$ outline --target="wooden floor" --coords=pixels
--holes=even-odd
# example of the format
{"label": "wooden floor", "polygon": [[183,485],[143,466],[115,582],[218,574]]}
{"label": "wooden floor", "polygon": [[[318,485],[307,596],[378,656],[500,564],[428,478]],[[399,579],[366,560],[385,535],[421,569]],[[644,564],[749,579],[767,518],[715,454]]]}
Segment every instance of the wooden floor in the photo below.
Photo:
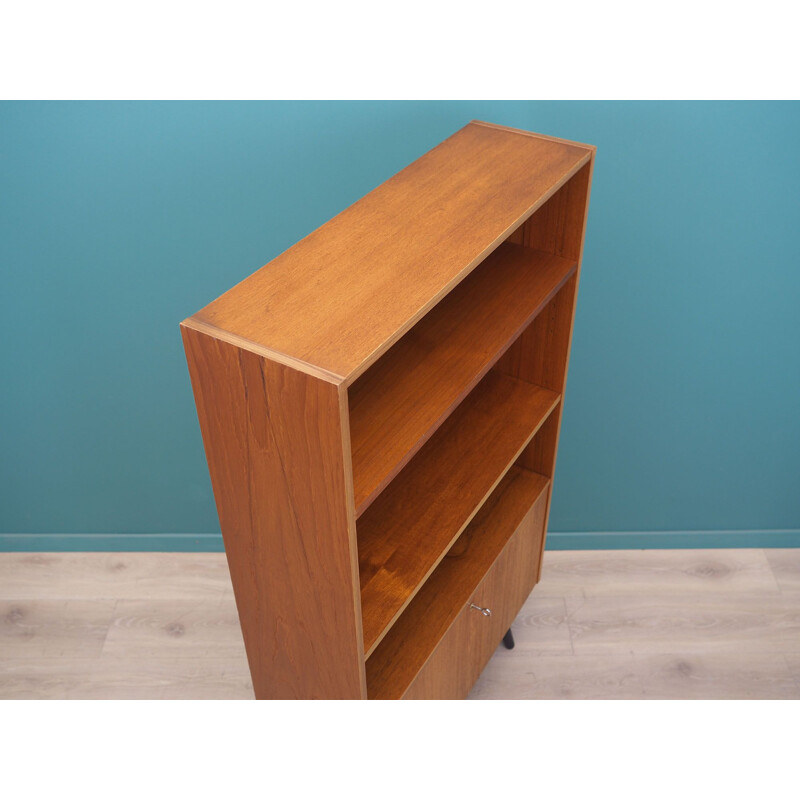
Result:
{"label": "wooden floor", "polygon": [[[470,696],[475,699],[694,698],[800,698],[800,550],[727,550],[546,552],[543,577],[512,627],[518,644],[512,652],[499,648]],[[0,554],[0,698],[252,698],[252,691],[225,558],[217,554]]]}

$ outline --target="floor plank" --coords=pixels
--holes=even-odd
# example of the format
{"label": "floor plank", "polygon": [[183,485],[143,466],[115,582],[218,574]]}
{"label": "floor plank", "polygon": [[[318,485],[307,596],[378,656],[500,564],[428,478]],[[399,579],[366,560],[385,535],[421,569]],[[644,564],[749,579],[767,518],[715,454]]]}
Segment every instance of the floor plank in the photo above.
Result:
{"label": "floor plank", "polygon": [[765,553],[781,592],[788,594],[793,593],[800,596],[800,549],[772,549],[765,551]]}
{"label": "floor plank", "polygon": [[216,553],[0,553],[0,599],[133,599],[147,599],[153,597],[196,600],[219,597],[230,590],[230,575],[224,554]]}
{"label": "floor plank", "polygon": [[800,654],[788,654],[784,656],[790,672],[794,679],[798,689],[798,697],[800,697]]}
{"label": "floor plank", "polygon": [[148,658],[52,659],[31,664],[24,661],[5,663],[0,671],[0,697],[7,699],[253,699],[254,695],[246,660],[242,651],[241,658],[223,659]]}
{"label": "floor plank", "polygon": [[[724,551],[656,551],[546,552],[543,578],[513,624],[516,646],[512,652],[500,647],[469,696],[475,699],[626,699],[639,698],[662,699],[800,699],[800,550],[732,550]],[[0,698],[226,698],[251,698],[253,693],[226,563],[223,554],[84,554],[0,554]]]}
{"label": "floor plank", "polygon": [[568,620],[575,654],[670,653],[699,648],[708,653],[721,652],[781,653],[800,652],[800,603],[795,599],[780,595],[758,596],[720,592],[719,596],[697,595],[681,595],[676,597],[614,596],[581,599],[567,598]]}
{"label": "floor plank", "polygon": [[[609,595],[640,595],[644,596],[692,594],[749,593],[764,595],[777,594],[780,590],[766,555],[762,549],[707,550],[564,551],[545,551],[542,578],[535,591],[540,595],[586,597]],[[800,559],[797,563],[798,584],[800,582]]]}
{"label": "floor plank", "polygon": [[36,659],[100,656],[114,609],[115,601],[40,600],[0,600],[0,672],[8,659],[24,659],[31,664]]}
{"label": "floor plank", "polygon": [[678,655],[634,656],[637,670],[643,685],[646,699],[800,699],[798,687],[783,656],[755,653],[701,653],[687,652]]}
{"label": "floor plank", "polygon": [[230,597],[214,602],[196,602],[181,600],[127,600],[118,602],[101,655],[123,658],[166,657],[189,658],[236,658],[244,654],[244,645],[235,605]]}
{"label": "floor plank", "polygon": [[514,622],[514,636],[519,647],[531,658],[541,655],[572,655],[573,652],[565,605],[562,598],[540,597],[534,592],[527,600]]}
{"label": "floor plank", "polygon": [[525,648],[516,648],[512,651],[498,650],[470,694],[471,699],[644,699],[644,692],[635,662],[630,656],[577,657],[573,656],[539,656],[532,659]]}

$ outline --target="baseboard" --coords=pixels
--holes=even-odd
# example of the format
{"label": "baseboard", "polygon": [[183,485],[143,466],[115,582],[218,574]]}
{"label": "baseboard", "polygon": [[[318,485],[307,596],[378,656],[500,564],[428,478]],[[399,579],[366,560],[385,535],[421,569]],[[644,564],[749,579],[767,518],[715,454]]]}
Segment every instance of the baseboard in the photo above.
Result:
{"label": "baseboard", "polygon": [[800,529],[776,529],[772,530],[731,530],[600,532],[548,532],[545,549],[552,550],[610,550],[665,549],[778,548],[800,547]]}
{"label": "baseboard", "polygon": [[224,552],[223,541],[220,533],[189,534],[175,533],[151,534],[110,533],[96,534],[60,534],[56,533],[42,534],[20,534],[0,533],[0,552]]}
{"label": "baseboard", "polygon": [[[549,532],[547,539],[547,550],[601,550],[729,548],[778,547],[789,548],[800,547],[800,529],[777,530],[677,531],[601,532]],[[221,535],[217,533],[191,534],[174,533],[154,534],[18,534],[0,533],[0,552],[220,552],[224,550]]]}

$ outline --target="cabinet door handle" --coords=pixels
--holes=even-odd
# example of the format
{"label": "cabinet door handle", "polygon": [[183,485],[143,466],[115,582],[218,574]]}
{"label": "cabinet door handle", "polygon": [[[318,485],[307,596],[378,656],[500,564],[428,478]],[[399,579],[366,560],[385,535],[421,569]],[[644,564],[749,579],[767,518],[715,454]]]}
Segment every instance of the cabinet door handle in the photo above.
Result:
{"label": "cabinet door handle", "polygon": [[491,609],[487,607],[481,607],[473,603],[470,603],[470,608],[474,609],[478,611],[483,615],[487,617],[491,616]]}

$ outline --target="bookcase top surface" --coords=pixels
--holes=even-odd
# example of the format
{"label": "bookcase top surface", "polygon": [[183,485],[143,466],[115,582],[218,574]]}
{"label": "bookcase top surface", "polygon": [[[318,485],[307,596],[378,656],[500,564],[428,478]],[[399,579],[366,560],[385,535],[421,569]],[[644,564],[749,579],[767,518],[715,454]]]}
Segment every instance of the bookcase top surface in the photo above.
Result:
{"label": "bookcase top surface", "polygon": [[590,158],[594,147],[473,121],[217,299],[183,323],[335,382],[352,380],[373,362]]}

